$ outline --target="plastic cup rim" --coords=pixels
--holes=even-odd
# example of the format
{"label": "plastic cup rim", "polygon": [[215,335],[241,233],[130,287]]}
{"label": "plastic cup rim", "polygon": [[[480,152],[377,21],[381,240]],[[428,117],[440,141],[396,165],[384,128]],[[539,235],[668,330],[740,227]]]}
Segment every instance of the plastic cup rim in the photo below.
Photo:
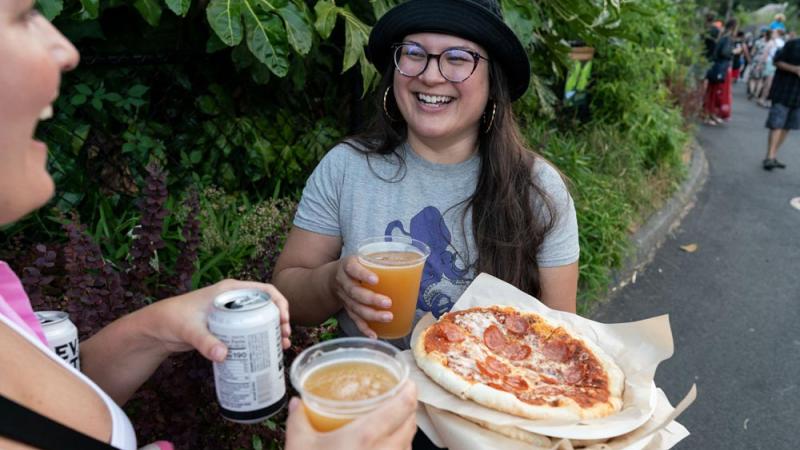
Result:
{"label": "plastic cup rim", "polygon": [[[318,343],[306,349],[295,357],[290,369],[290,381],[299,394],[305,405],[326,415],[346,417],[356,415],[373,409],[385,400],[397,394],[409,377],[409,367],[405,362],[396,358],[401,352],[396,347],[383,341],[362,337],[348,337],[334,339]],[[394,359],[400,368],[399,379],[397,384],[387,391],[377,396],[359,400],[350,401],[329,399],[315,395],[306,391],[302,385],[305,378],[299,374],[299,362],[310,353],[335,344],[343,345],[347,343],[376,345],[390,351],[392,355],[384,353]],[[335,412],[319,411],[318,405],[326,410],[331,409]],[[362,347],[353,347],[350,349],[367,349]],[[392,370],[394,376],[399,374]],[[348,350],[345,346],[342,351]]]}
{"label": "plastic cup rim", "polygon": [[[358,258],[362,261],[372,265],[382,265],[369,259],[363,254],[362,248],[368,245],[396,241],[411,246],[420,256],[420,257],[405,264],[396,265],[399,267],[408,266],[414,266],[424,261],[430,256],[431,252],[430,247],[424,242],[410,237],[404,236],[382,235],[384,236],[374,236],[363,239],[358,242],[357,249]],[[391,241],[386,240],[391,238]],[[395,265],[388,265],[392,267]]]}

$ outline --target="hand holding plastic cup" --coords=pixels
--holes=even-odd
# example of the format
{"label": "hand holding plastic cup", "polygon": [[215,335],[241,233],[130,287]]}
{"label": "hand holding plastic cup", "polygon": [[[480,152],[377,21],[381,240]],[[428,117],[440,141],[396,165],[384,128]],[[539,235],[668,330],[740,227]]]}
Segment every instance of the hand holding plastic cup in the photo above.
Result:
{"label": "hand holding plastic cup", "polygon": [[377,408],[385,401],[397,395],[408,378],[409,368],[402,360],[398,359],[399,350],[390,344],[381,341],[365,338],[356,337],[335,339],[319,343],[303,351],[292,363],[290,374],[291,383],[300,394],[308,420],[316,430],[323,432],[332,431]]}
{"label": "hand holding plastic cup", "polygon": [[385,309],[393,314],[392,322],[367,322],[368,326],[381,338],[388,339],[402,338],[410,333],[414,318],[421,279],[425,262],[430,253],[430,249],[425,243],[405,236],[382,236],[365,239],[358,244],[358,259],[360,264],[377,275],[379,281],[373,285],[362,283],[363,287],[391,298],[392,305]]}

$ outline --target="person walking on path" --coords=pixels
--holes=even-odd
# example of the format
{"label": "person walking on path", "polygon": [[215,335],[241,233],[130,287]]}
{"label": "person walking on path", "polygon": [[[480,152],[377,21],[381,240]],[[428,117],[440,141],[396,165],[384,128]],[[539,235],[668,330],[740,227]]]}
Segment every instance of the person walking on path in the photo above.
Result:
{"label": "person walking on path", "polygon": [[773,21],[770,25],[770,30],[774,30],[778,29],[786,31],[785,22],[785,15],[781,13],[779,13],[774,16],[774,20]]}
{"label": "person walking on path", "polygon": [[734,43],[734,53],[731,71],[731,79],[734,84],[738,82],[746,65],[749,64],[751,58],[748,49],[746,42],[745,33],[742,31],[737,31]]}
{"label": "person walking on path", "polygon": [[731,65],[734,57],[738,57],[742,50],[734,45],[738,24],[735,19],[730,19],[726,24],[713,52],[712,65],[706,76],[708,83],[704,100],[705,124],[710,125],[716,125],[730,119],[732,103],[731,86]]}
{"label": "person walking on path", "polygon": [[777,52],[785,45],[784,32],[782,29],[774,29],[772,32],[772,38],[765,49],[766,55],[766,59],[764,71],[764,83],[761,95],[757,102],[761,107],[769,107],[768,98],[776,71],[776,67],[774,63],[774,58]]}
{"label": "person walking on path", "polygon": [[704,55],[706,59],[710,61],[713,56],[714,49],[722,27],[721,23],[717,21],[712,13],[707,14],[704,29],[702,35],[704,50]]}
{"label": "person walking on path", "polygon": [[768,28],[765,27],[760,30],[760,37],[754,42],[751,54],[752,61],[749,67],[748,74],[746,75],[748,86],[747,95],[748,99],[759,98],[764,82],[764,72],[767,55],[766,48],[768,43],[771,39],[771,34]]}
{"label": "person walking on path", "polygon": [[769,95],[772,105],[765,126],[770,130],[768,140],[767,154],[762,164],[764,169],[769,171],[775,168],[786,168],[785,164],[777,160],[777,152],[784,141],[789,131],[800,128],[800,38],[789,41],[775,56],[774,63],[777,69]]}

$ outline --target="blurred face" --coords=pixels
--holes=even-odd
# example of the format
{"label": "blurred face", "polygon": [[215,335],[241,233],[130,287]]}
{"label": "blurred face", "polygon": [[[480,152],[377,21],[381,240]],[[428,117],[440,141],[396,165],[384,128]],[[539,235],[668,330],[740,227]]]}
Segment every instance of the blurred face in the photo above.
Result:
{"label": "blurred face", "polygon": [[34,131],[39,120],[52,114],[51,104],[58,95],[61,72],[73,68],[78,62],[78,54],[74,47],[44,18],[32,9],[33,0],[0,0],[0,224],[12,222],[41,206],[52,196],[54,188],[52,179],[46,169],[47,149],[44,144],[33,139]]}
{"label": "blurred face", "polygon": [[[395,72],[393,88],[398,107],[408,125],[409,141],[420,140],[430,145],[435,141],[452,142],[468,139],[477,139],[481,117],[486,106],[489,94],[489,62],[482,58],[472,59],[474,54],[486,58],[490,57],[483,48],[473,42],[453,36],[431,33],[420,33],[406,36],[403,43],[414,45],[405,47],[402,64],[407,64],[411,69]],[[415,76],[414,61],[424,63],[426,55],[428,64],[422,73]],[[460,82],[449,81],[460,79],[469,72],[468,78]],[[436,57],[429,56],[440,54],[441,72]]]}

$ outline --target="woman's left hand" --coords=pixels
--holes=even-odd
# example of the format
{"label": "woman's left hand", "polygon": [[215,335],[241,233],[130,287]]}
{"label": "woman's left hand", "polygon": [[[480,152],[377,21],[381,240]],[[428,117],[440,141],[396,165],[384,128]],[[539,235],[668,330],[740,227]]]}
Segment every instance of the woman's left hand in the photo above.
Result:
{"label": "woman's left hand", "polygon": [[288,302],[272,284],[233,280],[224,280],[208,287],[157,302],[139,311],[153,320],[153,337],[167,353],[182,352],[195,349],[209,360],[220,362],[224,360],[227,353],[227,347],[208,330],[207,322],[213,299],[218,295],[228,290],[247,288],[258,289],[268,293],[280,312],[282,343],[284,349],[289,347],[291,330],[289,322]]}
{"label": "woman's left hand", "polygon": [[195,349],[207,359],[218,362],[224,361],[227,353],[227,347],[209,331],[207,323],[213,300],[217,295],[232,289],[253,288],[265,291],[279,309],[283,347],[288,348],[290,333],[288,303],[276,288],[268,284],[230,280],[225,280],[208,287],[156,302],[113,322],[85,341],[81,342],[81,364],[83,372],[97,383],[119,404],[124,404],[170,354]]}

